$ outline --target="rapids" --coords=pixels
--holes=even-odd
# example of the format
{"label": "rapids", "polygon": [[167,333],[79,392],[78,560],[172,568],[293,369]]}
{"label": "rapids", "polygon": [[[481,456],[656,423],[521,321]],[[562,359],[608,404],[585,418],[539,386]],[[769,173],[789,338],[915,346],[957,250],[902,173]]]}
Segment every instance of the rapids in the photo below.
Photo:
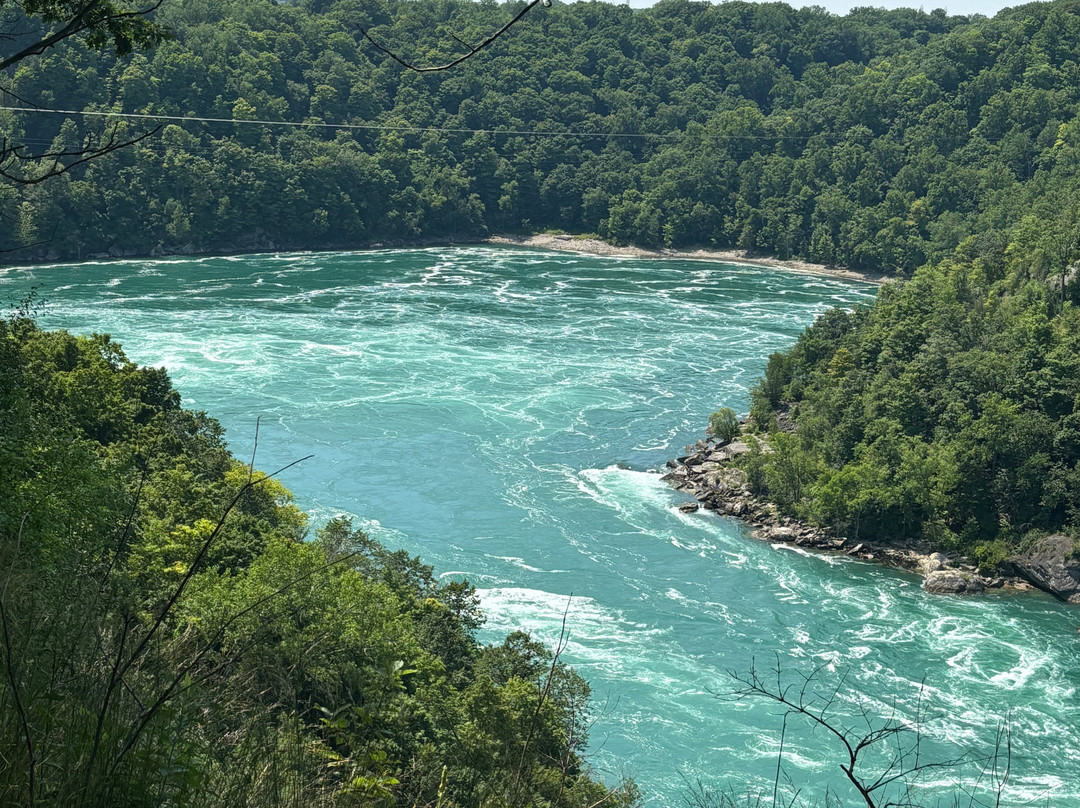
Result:
{"label": "rapids", "polygon": [[[709,412],[724,404],[745,413],[751,386],[771,352],[784,348],[825,308],[868,303],[875,287],[848,281],[735,265],[578,256],[508,248],[467,247],[342,253],[118,261],[0,271],[0,299],[17,300],[34,284],[48,304],[39,318],[43,326],[111,333],[137,362],[167,367],[187,406],[206,410],[226,425],[231,447],[243,458],[250,453],[256,415],[263,415],[257,464],[268,471],[312,452],[316,457],[283,477],[316,524],[344,512],[384,543],[419,555],[445,576],[465,576],[479,588],[488,619],[481,638],[489,642],[518,627],[554,644],[569,601],[567,659],[592,683],[596,713],[591,735],[592,764],[607,778],[634,775],[651,807],[682,804],[690,782],[721,790],[763,789],[770,805],[782,721],[775,705],[732,698],[729,672],[781,664],[791,675],[814,671],[826,687],[845,679],[833,714],[923,715],[927,755],[986,754],[1006,713],[1012,728],[1012,770],[1005,803],[1080,807],[1080,612],[1041,595],[990,595],[976,599],[927,596],[910,575],[838,557],[818,556],[753,541],[739,523],[709,513],[681,514],[676,507],[683,498],[658,480],[663,463],[701,435]],[[836,743],[791,719],[784,742],[784,767],[792,783],[819,797],[829,783],[846,797]],[[929,773],[915,795],[928,803],[955,793],[956,779],[977,776],[973,766]]]}

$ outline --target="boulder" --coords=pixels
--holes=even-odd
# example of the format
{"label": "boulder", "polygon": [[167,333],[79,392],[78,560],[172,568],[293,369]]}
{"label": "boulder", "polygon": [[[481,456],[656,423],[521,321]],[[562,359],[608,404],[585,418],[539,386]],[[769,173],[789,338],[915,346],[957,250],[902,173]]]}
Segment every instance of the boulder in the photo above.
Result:
{"label": "boulder", "polygon": [[746,453],[750,451],[750,448],[748,444],[742,441],[735,441],[727,445],[725,452],[730,459]]}
{"label": "boulder", "polygon": [[685,513],[691,513],[695,512],[699,510],[700,506],[698,502],[684,502],[679,505],[678,508],[679,511]]}
{"label": "boulder", "polygon": [[1076,553],[1076,545],[1070,537],[1058,534],[1042,538],[1026,551],[1012,558],[1011,561],[1017,573],[1037,587],[1071,603],[1080,603],[1080,558]]}
{"label": "boulder", "polygon": [[917,568],[922,574],[926,575],[943,569],[948,566],[948,559],[943,553],[933,553],[927,556],[920,556],[917,563]]}
{"label": "boulder", "polygon": [[978,594],[985,590],[985,585],[982,579],[977,575],[953,569],[941,569],[929,573],[924,580],[923,588],[929,593],[938,594]]}

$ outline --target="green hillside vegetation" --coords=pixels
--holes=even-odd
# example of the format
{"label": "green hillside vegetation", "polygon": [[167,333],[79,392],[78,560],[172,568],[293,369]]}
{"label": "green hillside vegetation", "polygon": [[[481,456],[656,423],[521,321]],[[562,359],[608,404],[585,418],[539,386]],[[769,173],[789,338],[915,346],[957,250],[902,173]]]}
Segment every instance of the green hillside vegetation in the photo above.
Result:
{"label": "green hillside vegetation", "polygon": [[851,312],[833,310],[809,328],[790,352],[771,355],[765,375],[753,392],[753,415],[759,425],[775,427],[774,408],[793,403],[794,435],[772,431],[773,454],[755,453],[749,460],[752,483],[788,511],[849,535],[899,540],[923,538],[935,549],[972,551],[987,573],[1033,536],[1053,531],[1080,532],[1080,312],[1075,305],[1076,284],[1068,283],[1062,305],[1057,277],[1032,277],[1032,253],[1025,252],[1006,272],[995,271],[979,261],[921,268],[908,283],[884,286],[874,306]]}
{"label": "green hillside vegetation", "polygon": [[481,646],[472,636],[482,619],[474,589],[465,582],[443,582],[414,557],[389,551],[339,517],[308,536],[307,519],[281,484],[239,462],[224,447],[220,425],[204,414],[184,410],[164,371],[134,366],[106,335],[85,338],[40,330],[24,314],[0,321],[0,802],[6,806],[382,806],[625,806],[635,802],[632,784],[610,791],[592,777],[580,754],[586,741],[588,685],[544,647],[518,632],[495,646]]}
{"label": "green hillside vegetation", "polygon": [[[19,64],[8,84],[18,97],[46,107],[355,126],[349,129],[197,122],[167,124],[159,135],[36,187],[0,190],[0,248],[37,244],[11,256],[18,260],[174,251],[338,247],[552,228],[647,246],[716,246],[902,274],[956,253],[1000,267],[1017,230],[1040,228],[1077,204],[1080,78],[1080,3],[1074,0],[1022,5],[989,18],[863,8],[844,17],[773,3],[663,1],[645,11],[599,2],[537,8],[489,50],[446,74],[411,74],[362,39],[359,27],[412,60],[434,63],[461,51],[452,35],[475,42],[508,20],[518,5],[444,0],[305,0],[296,3],[169,0],[156,16],[176,35],[149,53],[122,58],[69,46]],[[38,150],[70,143],[103,121],[75,116],[0,112],[0,133]]]}

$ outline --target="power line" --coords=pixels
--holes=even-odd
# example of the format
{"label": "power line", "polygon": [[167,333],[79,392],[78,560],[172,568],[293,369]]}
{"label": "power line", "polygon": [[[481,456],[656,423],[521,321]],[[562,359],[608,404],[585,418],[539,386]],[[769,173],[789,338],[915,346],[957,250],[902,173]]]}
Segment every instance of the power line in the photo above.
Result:
{"label": "power line", "polygon": [[[686,136],[686,131],[664,133],[592,132],[541,130],[519,130],[480,128],[395,125],[374,123],[328,123],[320,121],[305,122],[174,115],[151,113],[131,113],[85,110],[66,110],[37,107],[23,107],[0,105],[0,111],[106,118],[122,118],[136,120],[212,123],[362,131],[390,131],[406,133],[482,134],[530,137],[559,137],[676,140]],[[722,134],[714,132],[702,133],[705,138],[713,140],[742,141],[759,141],[769,143],[808,141],[819,138],[833,141],[832,145],[855,140],[872,141],[887,135],[847,132],[818,132],[806,135],[762,134]],[[966,135],[991,144],[1001,143],[1007,136],[987,137],[970,130]],[[14,95],[1,87],[0,93]]]}
{"label": "power line", "polygon": [[652,133],[632,133],[576,132],[430,127],[368,123],[363,124],[259,120],[170,115],[150,113],[131,113],[96,111],[64,110],[45,108],[17,107],[0,105],[0,110],[25,113],[75,115],[89,117],[122,118],[140,120],[237,124],[351,130],[396,131],[410,133],[488,134],[495,135],[559,137],[650,139],[671,139],[681,137],[681,133],[656,134]]}
{"label": "power line", "polygon": [[[21,107],[0,105],[0,111],[43,114],[72,115],[103,118],[122,118],[136,120],[213,123],[239,125],[257,125],[299,128],[364,131],[391,131],[408,133],[482,134],[533,137],[559,137],[675,140],[686,136],[686,131],[663,133],[593,132],[544,130],[522,130],[479,128],[396,125],[372,123],[328,123],[320,121],[303,122],[273,120],[171,115],[152,113],[132,113],[85,110],[66,110],[37,107]],[[741,141],[757,141],[769,143],[792,142],[807,142],[818,138],[831,139],[835,143],[855,140],[871,141],[883,136],[870,133],[843,132],[817,132],[805,135],[767,134],[722,134],[714,132],[704,133],[704,137],[714,140]],[[1001,137],[991,138],[981,137],[985,142],[996,143],[1005,139]],[[1,87],[0,92],[11,94]]]}

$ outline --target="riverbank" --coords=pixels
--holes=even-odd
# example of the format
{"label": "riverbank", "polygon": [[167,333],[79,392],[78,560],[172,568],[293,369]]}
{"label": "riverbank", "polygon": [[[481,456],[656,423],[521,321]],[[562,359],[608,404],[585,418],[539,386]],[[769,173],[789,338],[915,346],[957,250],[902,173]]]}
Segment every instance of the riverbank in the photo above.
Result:
{"label": "riverbank", "polygon": [[752,256],[742,250],[654,250],[633,246],[619,247],[597,238],[558,234],[535,234],[528,236],[515,236],[495,235],[486,239],[484,243],[513,246],[519,246],[599,256],[619,256],[660,259],[674,259],[728,263],[785,270],[795,272],[841,278],[881,284],[891,279],[882,273],[866,272],[804,261]]}
{"label": "riverbank", "polygon": [[204,257],[254,255],[273,253],[365,252],[373,250],[468,246],[478,244],[524,247],[595,256],[685,260],[743,265],[881,284],[892,278],[881,273],[854,270],[798,260],[753,256],[742,250],[655,250],[633,246],[619,247],[597,238],[562,234],[502,235],[456,239],[452,237],[436,237],[372,242],[360,245],[330,245],[320,248],[277,244],[261,231],[257,236],[227,246],[204,250],[188,245],[176,248],[156,247],[148,251],[133,249],[113,249],[106,252],[95,252],[82,256],[62,256],[52,249],[20,259],[7,256],[5,262],[0,262],[0,270],[43,264],[81,263],[86,261],[155,259],[178,257]]}
{"label": "riverbank", "polygon": [[732,442],[721,442],[709,437],[688,448],[687,454],[667,462],[668,472],[661,478],[676,489],[695,498],[679,507],[683,512],[693,512],[703,507],[723,515],[738,518],[752,527],[751,537],[772,543],[784,544],[824,553],[840,554],[924,575],[924,590],[936,594],[978,594],[988,590],[1000,589],[1027,591],[1038,588],[1060,597],[1060,593],[1036,580],[1029,580],[1019,574],[988,577],[980,574],[970,558],[956,554],[946,554],[916,542],[903,545],[877,543],[868,539],[846,537],[782,514],[774,504],[750,491],[743,471],[735,461],[750,450],[750,446],[740,439]]}

